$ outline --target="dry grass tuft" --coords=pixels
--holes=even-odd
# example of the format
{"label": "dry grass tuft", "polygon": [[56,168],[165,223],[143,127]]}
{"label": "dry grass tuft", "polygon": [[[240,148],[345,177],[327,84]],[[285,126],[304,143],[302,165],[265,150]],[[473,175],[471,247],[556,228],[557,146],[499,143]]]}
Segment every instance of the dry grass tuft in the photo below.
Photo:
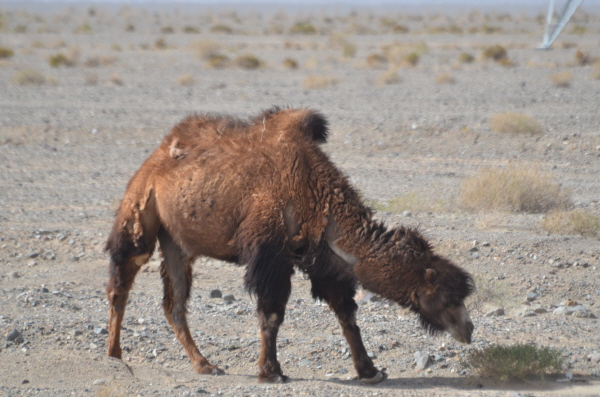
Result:
{"label": "dry grass tuft", "polygon": [[493,60],[497,62],[508,58],[507,51],[503,46],[499,45],[492,45],[494,46],[485,47],[481,53],[481,57],[486,60]]}
{"label": "dry grass tuft", "polygon": [[12,49],[4,47],[0,47],[0,59],[4,59],[12,57],[14,55],[14,51]]}
{"label": "dry grass tuft", "polygon": [[312,35],[317,33],[317,29],[311,24],[307,22],[297,22],[290,28],[289,33],[292,34],[299,34]]}
{"label": "dry grass tuft", "polygon": [[218,54],[211,55],[208,59],[206,63],[208,67],[216,69],[221,69],[229,67],[231,63],[230,59],[226,55],[220,54],[216,53]]}
{"label": "dry grass tuft", "polygon": [[402,63],[406,65],[413,66],[413,67],[417,65],[420,59],[420,55],[416,52],[413,51],[405,55],[402,59]]}
{"label": "dry grass tuft", "polygon": [[371,68],[381,68],[386,67],[388,63],[388,58],[380,54],[370,54],[366,59],[366,65]]}
{"label": "dry grass tuft", "polygon": [[204,40],[202,41],[196,41],[192,44],[192,48],[195,53],[197,58],[200,60],[208,61],[212,57],[218,54],[222,46],[216,42],[212,40]]}
{"label": "dry grass tuft", "polygon": [[472,350],[462,364],[472,369],[481,377],[504,381],[515,380],[526,380],[533,376],[539,376],[543,379],[547,373],[559,373],[562,369],[565,359],[560,351],[549,347],[540,347],[530,344],[518,344],[510,346],[491,345],[483,349]]}
{"label": "dry grass tuft", "polygon": [[298,63],[295,59],[291,58],[286,58],[282,63],[282,65],[285,69],[294,70],[298,69]]}
{"label": "dry grass tuft", "polygon": [[522,113],[508,112],[506,113],[496,114],[492,116],[489,123],[492,130],[497,133],[508,134],[526,134],[535,135],[542,134],[544,130],[540,122],[528,115]]}
{"label": "dry grass tuft", "polygon": [[89,68],[104,66],[111,66],[117,61],[117,57],[113,56],[91,56],[84,61],[83,66],[86,67],[91,67]]}
{"label": "dry grass tuft", "polygon": [[218,24],[211,27],[210,30],[211,33],[220,34],[232,34],[234,30],[230,27],[226,25],[222,24]]}
{"label": "dry grass tuft", "polygon": [[71,67],[76,65],[79,59],[79,51],[76,47],[72,47],[65,53],[61,52],[54,55],[50,56],[49,61],[49,65],[52,67],[60,67],[62,66]]}
{"label": "dry grass tuft", "polygon": [[18,85],[37,85],[37,86],[46,84],[47,80],[45,76],[40,72],[36,70],[30,69],[26,69],[24,70],[19,70],[13,77],[13,82]]}
{"label": "dry grass tuft", "polygon": [[167,43],[165,39],[161,37],[157,38],[154,43],[154,48],[161,50],[167,49],[168,47]]}
{"label": "dry grass tuft", "polygon": [[436,76],[435,81],[438,84],[454,84],[456,83],[456,79],[451,74],[447,73],[441,73]]}
{"label": "dry grass tuft", "polygon": [[570,86],[572,82],[573,78],[572,73],[569,71],[562,71],[564,72],[559,72],[551,75],[549,79],[556,87],[566,88]]}
{"label": "dry grass tuft", "polygon": [[109,78],[109,81],[113,84],[119,86],[123,86],[124,84],[124,83],[118,72],[114,72]]}
{"label": "dry grass tuft", "polygon": [[420,194],[416,192],[410,192],[394,198],[386,205],[378,205],[374,208],[379,211],[398,213],[406,211],[417,213],[418,212],[436,212],[444,210],[445,204],[441,201],[432,201],[429,197],[424,197]]}
{"label": "dry grass tuft", "polygon": [[552,181],[551,176],[534,167],[524,165],[520,167],[496,168],[484,168],[477,175],[462,182],[459,200],[464,208],[474,211],[485,211],[494,210],[514,212],[543,213],[555,209],[565,209],[571,205],[570,192]]}
{"label": "dry grass tuft", "polygon": [[174,33],[174,29],[170,26],[165,26],[161,28],[161,33],[164,34],[170,34]]}
{"label": "dry grass tuft", "polygon": [[458,57],[458,61],[461,63],[472,63],[474,60],[474,56],[471,54],[466,52],[462,52]]}
{"label": "dry grass tuft", "polygon": [[250,70],[255,70],[259,68],[265,63],[255,56],[251,54],[246,54],[236,58],[235,62],[237,66],[243,69]]}
{"label": "dry grass tuft", "polygon": [[303,88],[308,89],[322,89],[334,86],[339,84],[339,79],[333,76],[325,75],[312,75],[306,77],[303,82]]}
{"label": "dry grass tuft", "polygon": [[199,29],[193,26],[185,26],[183,29],[183,33],[190,34],[197,34],[199,33]]}
{"label": "dry grass tuft", "polygon": [[381,87],[387,85],[397,84],[401,82],[402,80],[400,76],[395,68],[392,68],[378,76],[376,83],[377,87]]}
{"label": "dry grass tuft", "polygon": [[600,217],[583,209],[576,209],[569,211],[554,211],[542,220],[541,225],[542,228],[547,231],[554,234],[574,234],[589,237],[600,238]]}
{"label": "dry grass tuft", "polygon": [[584,53],[579,49],[578,49],[575,54],[575,61],[577,65],[581,66],[585,66],[594,63],[595,60],[588,54]]}
{"label": "dry grass tuft", "polygon": [[176,80],[176,84],[180,86],[192,86],[195,82],[191,74],[188,74],[190,73],[178,76]]}

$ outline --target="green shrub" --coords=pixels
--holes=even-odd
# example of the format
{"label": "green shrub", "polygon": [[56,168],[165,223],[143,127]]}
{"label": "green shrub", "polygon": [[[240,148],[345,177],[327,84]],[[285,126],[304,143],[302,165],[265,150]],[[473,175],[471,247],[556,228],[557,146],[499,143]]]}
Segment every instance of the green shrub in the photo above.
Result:
{"label": "green shrub", "polygon": [[543,379],[546,374],[553,373],[559,373],[562,369],[564,358],[561,352],[555,349],[548,347],[538,347],[533,345],[523,344],[519,344],[511,346],[492,345],[483,349],[471,351],[462,364],[473,370],[482,377],[504,381],[515,380],[526,380],[533,376],[539,376]]}
{"label": "green shrub", "polygon": [[461,63],[471,63],[474,61],[474,57],[472,54],[465,52],[464,52],[459,55],[458,60]]}
{"label": "green shrub", "polygon": [[64,54],[63,53],[60,53],[50,56],[49,61],[49,65],[52,67],[56,68],[62,66],[72,66],[76,63],[75,62]]}

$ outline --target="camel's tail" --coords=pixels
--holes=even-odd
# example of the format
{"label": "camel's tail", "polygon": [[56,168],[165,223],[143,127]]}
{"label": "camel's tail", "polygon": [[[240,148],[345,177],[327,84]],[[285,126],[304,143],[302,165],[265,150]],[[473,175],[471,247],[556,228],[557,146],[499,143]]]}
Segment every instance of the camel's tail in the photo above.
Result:
{"label": "camel's tail", "polygon": [[156,207],[156,201],[152,185],[148,183],[148,174],[143,166],[131,181],[121,203],[111,232],[105,247],[111,259],[111,269],[115,266],[123,266],[133,261],[138,266],[145,264],[153,253],[159,229],[161,224]]}

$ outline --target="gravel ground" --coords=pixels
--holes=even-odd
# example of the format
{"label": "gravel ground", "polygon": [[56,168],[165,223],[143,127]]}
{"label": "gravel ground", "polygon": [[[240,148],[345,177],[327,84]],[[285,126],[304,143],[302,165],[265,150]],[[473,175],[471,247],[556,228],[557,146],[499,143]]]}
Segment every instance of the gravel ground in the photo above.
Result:
{"label": "gravel ground", "polygon": [[[130,8],[81,8],[20,11],[14,7],[1,12],[0,46],[12,48],[16,55],[0,61],[0,381],[0,395],[66,396],[283,395],[529,396],[600,395],[599,362],[600,244],[597,238],[549,234],[540,228],[541,214],[469,213],[457,206],[461,182],[483,168],[501,166],[538,167],[571,191],[575,206],[600,215],[600,127],[597,104],[600,99],[600,81],[591,79],[594,66],[576,64],[576,50],[597,58],[600,17],[579,12],[571,26],[584,26],[587,34],[564,34],[552,51],[534,51],[543,27],[534,17],[486,15],[465,12],[454,17],[393,14],[394,20],[410,29],[409,34],[391,34],[382,27],[380,15],[364,10],[354,14],[275,14],[212,9],[179,10]],[[130,177],[173,125],[191,112],[218,111],[249,117],[274,104],[315,108],[329,118],[332,134],[326,150],[370,202],[385,203],[404,194],[442,203],[439,209],[376,214],[390,225],[419,227],[439,252],[473,273],[480,289],[469,304],[476,328],[471,346],[457,344],[447,336],[429,337],[405,310],[364,292],[359,298],[359,321],[366,345],[377,366],[387,368],[389,380],[369,387],[358,382],[338,323],[325,304],[311,300],[308,282],[298,273],[279,340],[279,360],[291,381],[284,385],[258,385],[256,380],[259,343],[254,301],[243,291],[242,269],[210,259],[196,261],[189,319],[193,335],[206,358],[226,369],[227,375],[214,378],[193,373],[189,361],[163,316],[157,254],[138,277],[128,305],[122,337],[123,361],[106,357],[107,302],[104,290],[108,263],[102,249],[112,221],[112,215]],[[499,383],[479,379],[460,363],[471,349],[519,342],[559,348],[567,359],[571,382]],[[417,66],[399,69],[400,83],[380,86],[375,82],[387,69],[368,66],[366,57],[395,42],[413,48],[427,47]],[[213,40],[231,59],[249,52],[264,61],[260,70],[212,69],[196,57],[197,43]],[[509,111],[529,113],[545,126],[542,136],[509,136],[492,133],[488,121],[491,115]],[[463,51],[478,56],[485,45],[506,46],[512,67],[504,67],[490,61],[461,64],[455,60]],[[287,29],[301,19],[312,18],[323,33],[315,35],[277,34],[277,26]],[[17,85],[13,79],[23,69],[37,69],[50,81],[43,85]],[[76,51],[79,55],[73,67],[50,68],[48,56]],[[306,77],[333,76],[339,83],[322,89],[303,89]],[[556,87],[548,78],[566,70],[573,78],[568,88]],[[336,34],[357,47],[354,57],[344,58]],[[463,25],[465,34],[433,33],[431,27]],[[501,27],[501,33],[466,33],[471,26]],[[211,34],[209,27],[222,23],[233,28],[233,34]],[[432,358],[426,369],[416,366],[415,352]],[[298,70],[285,70],[280,64],[289,56],[298,61]],[[452,74],[455,84],[438,84],[434,78],[441,73]],[[176,79],[189,73],[194,83],[180,87]],[[182,34],[184,26],[197,26],[201,33]],[[90,33],[73,33],[84,24],[90,25]],[[216,288],[227,298],[209,298]],[[88,65],[93,57],[102,60],[97,68]],[[161,37],[167,43],[164,49],[154,48]]]}

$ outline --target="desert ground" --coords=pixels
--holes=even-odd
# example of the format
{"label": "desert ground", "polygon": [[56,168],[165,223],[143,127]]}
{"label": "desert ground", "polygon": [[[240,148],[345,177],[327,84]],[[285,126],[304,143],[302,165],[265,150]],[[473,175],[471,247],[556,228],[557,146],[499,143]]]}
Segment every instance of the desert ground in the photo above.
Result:
{"label": "desert ground", "polygon": [[[600,225],[592,223],[600,214],[600,63],[600,15],[579,10],[550,51],[535,50],[542,37],[545,15],[526,13],[507,14],[462,10],[450,16],[432,11],[416,13],[399,10],[284,10],[223,7],[63,6],[0,6],[0,210],[0,395],[182,396],[187,395],[260,396],[390,396],[555,396],[600,394],[600,309]],[[256,383],[259,342],[255,303],[243,289],[243,268],[205,258],[197,260],[188,319],[194,337],[205,356],[226,370],[226,376],[197,375],[162,314],[158,252],[138,276],[130,297],[122,330],[123,361],[107,357],[107,259],[103,247],[128,180],[174,124],[193,112],[226,112],[246,119],[273,105],[313,108],[328,117],[331,135],[324,149],[386,224],[419,228],[438,252],[471,272],[479,289],[467,303],[476,327],[471,345],[461,345],[446,335],[428,336],[407,310],[363,291],[359,296],[358,320],[367,348],[378,367],[385,368],[390,378],[374,386],[364,385],[358,380],[337,320],[325,304],[311,300],[309,282],[299,273],[293,277],[294,288],[279,337],[279,359],[290,382],[279,386]],[[561,208],[532,211],[469,207],[464,200],[465,182],[486,170],[536,170],[540,178],[548,177],[565,198]],[[471,351],[495,344],[526,343],[560,349],[566,362],[559,374],[515,383],[481,379],[464,361]],[[520,133],[499,131],[491,121],[506,112],[529,115],[537,127]],[[554,215],[577,209],[593,225],[585,231],[547,226]],[[415,366],[415,352],[429,354],[433,360],[425,369]],[[228,299],[209,297],[216,288]]]}

